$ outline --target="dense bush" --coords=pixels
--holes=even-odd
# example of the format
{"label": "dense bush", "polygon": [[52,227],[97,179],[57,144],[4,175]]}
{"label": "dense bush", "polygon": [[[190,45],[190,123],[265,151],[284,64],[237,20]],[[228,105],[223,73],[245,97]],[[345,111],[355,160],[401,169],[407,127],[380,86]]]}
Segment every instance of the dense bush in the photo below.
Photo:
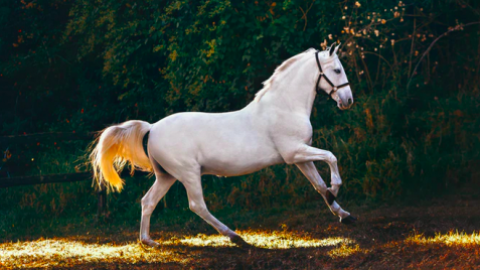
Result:
{"label": "dense bush", "polygon": [[[318,96],[312,118],[315,131],[314,146],[332,151],[338,158],[344,185],[342,196],[349,198],[383,200],[437,193],[475,179],[479,162],[479,46],[479,25],[462,25],[479,21],[480,8],[477,1],[342,1],[287,0],[283,1],[118,1],[5,1],[0,9],[3,28],[0,38],[1,76],[3,103],[0,109],[3,135],[56,131],[90,131],[130,119],[138,119],[154,122],[170,114],[183,111],[223,112],[241,108],[251,101],[255,93],[283,60],[311,47],[319,48],[337,40],[342,42],[342,60],[349,75],[356,103],[350,111],[340,111],[324,96]],[[206,196],[212,209],[218,209],[225,205],[254,208],[302,203],[320,198],[294,166],[275,166],[249,176],[227,179],[205,176]],[[13,154],[0,171],[11,175],[69,172],[79,164],[87,144],[81,142],[45,144],[1,145]],[[86,183],[2,189],[2,204],[15,208],[61,214],[69,208],[90,212],[92,207],[67,202],[93,200],[90,186]],[[152,181],[127,180],[126,192],[111,197],[113,209],[138,209],[137,203]],[[183,187],[176,185],[161,205],[186,208]],[[324,179],[329,182],[327,166],[318,164]]]}

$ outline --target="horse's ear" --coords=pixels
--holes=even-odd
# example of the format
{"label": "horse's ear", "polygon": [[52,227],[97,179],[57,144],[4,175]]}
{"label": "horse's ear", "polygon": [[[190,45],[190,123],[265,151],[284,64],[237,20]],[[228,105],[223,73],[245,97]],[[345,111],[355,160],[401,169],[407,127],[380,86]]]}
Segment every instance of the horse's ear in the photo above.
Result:
{"label": "horse's ear", "polygon": [[337,54],[340,46],[342,44],[340,43],[335,47],[334,54]]}
{"label": "horse's ear", "polygon": [[336,42],[334,42],[330,47],[329,51],[329,55],[332,56],[335,50],[335,48]]}

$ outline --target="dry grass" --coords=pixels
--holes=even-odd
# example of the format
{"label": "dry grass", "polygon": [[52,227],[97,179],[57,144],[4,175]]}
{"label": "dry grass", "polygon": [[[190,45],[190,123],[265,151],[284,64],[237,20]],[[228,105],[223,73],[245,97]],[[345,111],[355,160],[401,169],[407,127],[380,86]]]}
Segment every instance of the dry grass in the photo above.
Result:
{"label": "dry grass", "polygon": [[[97,242],[89,243],[73,238],[63,238],[41,239],[21,242],[0,244],[0,262],[7,268],[33,268],[70,267],[85,264],[150,264],[154,263],[161,264],[171,263],[181,266],[188,266],[194,262],[200,251],[188,253],[182,252],[182,248],[193,247],[227,247],[235,249],[233,244],[225,236],[213,235],[197,234],[199,235],[180,238],[174,236],[167,239],[158,239],[163,247],[155,249],[143,246],[136,242],[130,242],[119,244],[107,243],[108,239],[101,239],[97,238]],[[348,247],[354,241],[338,237],[322,239],[315,239],[308,237],[300,237],[292,233],[273,231],[241,231],[240,234],[255,247],[274,250],[279,249],[333,247],[341,244],[341,248],[332,250],[332,257],[353,253]]]}
{"label": "dry grass", "polygon": [[163,226],[157,225],[152,228],[152,237],[163,245],[156,249],[144,247],[137,242],[137,228],[114,225],[100,226],[93,224],[87,226],[88,234],[74,227],[60,228],[54,237],[45,238],[41,235],[29,235],[21,239],[7,238],[0,243],[0,268],[13,269],[25,268],[128,269],[149,269],[153,268],[170,269],[446,269],[480,269],[480,198],[463,198],[445,199],[414,206],[378,207],[347,207],[359,215],[359,223],[350,227],[342,225],[325,210],[311,209],[293,209],[277,214],[266,211],[253,218],[245,213],[218,218],[229,220],[242,229],[236,231],[254,247],[247,249],[240,249],[231,244],[226,237],[220,236],[208,226],[198,219],[176,226]]}
{"label": "dry grass", "polygon": [[476,233],[469,234],[450,231],[448,234],[438,234],[434,237],[428,238],[422,235],[415,235],[406,239],[407,242],[411,242],[415,244],[420,244],[424,245],[431,244],[445,244],[449,246],[480,246],[480,234]]}
{"label": "dry grass", "polygon": [[[238,265],[245,266],[250,263],[253,268],[296,268],[313,268],[317,265],[334,269],[344,264],[344,268],[362,268],[362,263],[377,268],[432,268],[450,266],[461,269],[474,268],[480,264],[480,236],[477,232],[471,234],[450,232],[446,234],[438,234],[434,237],[427,237],[417,234],[400,241],[393,241],[367,248],[348,238],[334,237],[322,239],[300,236],[294,232],[264,231],[247,230],[239,233],[256,248],[241,250],[235,247],[223,236],[201,234],[179,238],[174,236],[166,239],[158,239],[163,247],[157,249],[146,248],[134,241],[116,244],[108,241],[113,239],[98,238],[91,243],[74,238],[57,238],[0,244],[0,264],[6,268],[82,268],[99,267],[116,269],[123,267],[148,268],[154,265],[172,268],[233,268]],[[356,263],[348,266],[348,261]]]}

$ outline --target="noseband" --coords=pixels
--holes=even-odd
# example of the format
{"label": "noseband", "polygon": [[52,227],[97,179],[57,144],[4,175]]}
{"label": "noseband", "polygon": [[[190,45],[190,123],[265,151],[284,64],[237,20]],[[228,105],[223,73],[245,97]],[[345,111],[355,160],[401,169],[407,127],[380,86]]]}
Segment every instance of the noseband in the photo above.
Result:
{"label": "noseband", "polygon": [[318,55],[319,51],[318,50],[315,54],[316,62],[320,73],[316,83],[316,90],[317,94],[319,93],[321,89],[319,86],[320,81],[323,76],[327,82],[332,88],[332,90],[328,94],[331,98],[331,95],[340,89],[344,87],[349,85],[349,83],[348,82],[340,85],[339,86],[335,86],[323,71],[319,60]]}

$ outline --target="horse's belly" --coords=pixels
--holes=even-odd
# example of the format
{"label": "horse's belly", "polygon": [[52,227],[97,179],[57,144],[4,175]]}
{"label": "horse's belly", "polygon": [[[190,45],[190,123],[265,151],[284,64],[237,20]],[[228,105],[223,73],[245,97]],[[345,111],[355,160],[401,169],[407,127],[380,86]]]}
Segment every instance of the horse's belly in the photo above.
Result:
{"label": "horse's belly", "polygon": [[237,157],[228,158],[226,159],[214,158],[201,162],[202,170],[202,174],[210,174],[224,176],[234,176],[243,175],[255,172],[269,166],[276,164],[284,162],[280,155],[260,156],[253,157],[253,156],[238,155]]}

